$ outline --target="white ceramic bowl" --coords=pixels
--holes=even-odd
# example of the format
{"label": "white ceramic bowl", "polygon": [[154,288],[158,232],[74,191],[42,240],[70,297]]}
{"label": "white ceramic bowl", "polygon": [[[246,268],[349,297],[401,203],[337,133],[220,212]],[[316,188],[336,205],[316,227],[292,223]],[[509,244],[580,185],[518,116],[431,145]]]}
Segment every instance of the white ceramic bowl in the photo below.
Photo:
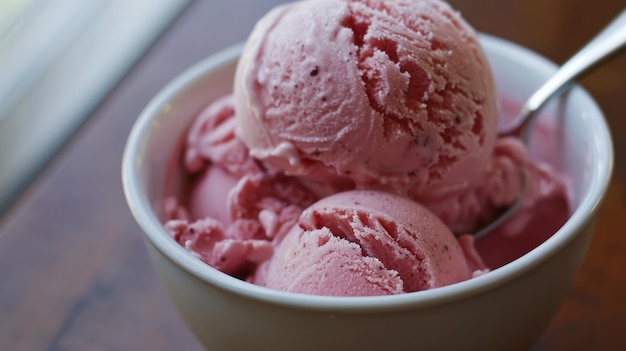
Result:
{"label": "white ceramic bowl", "polygon": [[[177,184],[164,184],[167,163],[194,117],[207,103],[231,90],[233,74],[241,47],[237,46],[210,57],[191,68],[164,88],[143,111],[131,132],[125,151],[122,170],[124,190],[133,214],[145,233],[147,246],[155,267],[184,320],[207,350],[485,350],[525,350],[538,338],[556,312],[573,279],[586,252],[599,205],[606,191],[612,169],[613,156],[610,135],[601,111],[591,97],[582,88],[576,88],[558,103],[553,103],[546,115],[556,119],[564,129],[553,138],[557,154],[557,166],[572,176],[575,210],[568,222],[546,242],[521,258],[490,273],[465,282],[427,291],[393,296],[365,297],[323,297],[280,292],[249,284],[219,272],[193,257],[175,242],[163,228],[158,209],[165,189],[175,190]],[[492,64],[498,87],[503,94],[522,101],[555,70],[555,65],[528,50],[496,38],[482,35],[481,40]]]}

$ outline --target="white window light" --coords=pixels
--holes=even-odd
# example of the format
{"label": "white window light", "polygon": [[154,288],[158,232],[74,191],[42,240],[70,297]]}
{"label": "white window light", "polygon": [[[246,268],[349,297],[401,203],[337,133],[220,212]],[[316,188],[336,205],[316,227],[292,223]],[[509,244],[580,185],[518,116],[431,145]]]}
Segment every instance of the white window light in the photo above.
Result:
{"label": "white window light", "polygon": [[188,4],[188,0],[1,0],[0,8],[0,215],[14,197],[119,80],[173,18]]}

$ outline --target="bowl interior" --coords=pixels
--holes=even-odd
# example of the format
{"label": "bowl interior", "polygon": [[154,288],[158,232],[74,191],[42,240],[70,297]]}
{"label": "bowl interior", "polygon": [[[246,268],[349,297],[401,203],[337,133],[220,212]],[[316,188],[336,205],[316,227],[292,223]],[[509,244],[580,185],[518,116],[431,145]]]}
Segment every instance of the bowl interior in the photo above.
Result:
{"label": "bowl interior", "polygon": [[[241,49],[239,45],[223,51],[201,62],[184,73],[162,90],[144,110],[132,130],[125,152],[123,166],[123,182],[129,206],[151,242],[169,258],[197,276],[213,284],[223,284],[242,293],[303,303],[312,301],[310,297],[300,297],[256,287],[227,276],[205,265],[190,255],[172,239],[162,227],[160,217],[162,197],[180,192],[180,181],[164,184],[165,174],[173,154],[180,154],[182,137],[196,115],[209,102],[230,92],[238,55]],[[560,170],[570,175],[572,183],[572,200],[575,210],[567,224],[555,235],[534,252],[492,273],[451,286],[413,294],[409,297],[376,297],[367,304],[377,301],[385,303],[402,299],[432,299],[449,297],[462,291],[495,284],[532,267],[547,256],[554,254],[576,234],[576,229],[593,214],[606,189],[612,168],[612,150],[610,136],[601,112],[591,97],[582,88],[576,88],[567,95],[550,103],[542,117],[560,126],[546,146],[554,150],[554,157],[548,158]],[[492,66],[500,94],[517,101],[524,101],[555,69],[554,65],[541,57],[521,47],[493,37],[482,35],[481,40]],[[349,303],[354,298],[327,299],[316,297],[316,301],[328,301],[332,303]],[[539,158],[545,156],[538,148],[532,148]]]}
{"label": "bowl interior", "polygon": [[[576,87],[558,98],[554,98],[538,116],[544,125],[555,126],[554,130],[549,130],[549,134],[539,132],[530,141],[530,150],[534,157],[551,163],[560,171],[568,175],[572,186],[572,204],[575,210],[582,203],[585,196],[599,197],[597,186],[604,186],[612,167],[612,150],[611,139],[602,112],[589,94],[582,88]],[[520,105],[554,73],[556,66],[551,62],[535,53],[511,43],[483,34],[481,39],[495,76],[497,88],[501,97],[513,98]]]}

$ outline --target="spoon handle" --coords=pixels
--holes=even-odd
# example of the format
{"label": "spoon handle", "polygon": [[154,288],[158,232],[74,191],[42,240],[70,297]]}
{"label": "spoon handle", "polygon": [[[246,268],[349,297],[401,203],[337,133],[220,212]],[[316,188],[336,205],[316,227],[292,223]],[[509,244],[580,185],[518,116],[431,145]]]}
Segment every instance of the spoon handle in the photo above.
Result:
{"label": "spoon handle", "polygon": [[530,118],[548,101],[554,96],[569,87],[571,82],[599,63],[619,52],[626,44],[626,8],[610,24],[564,64],[558,69],[556,73],[537,90],[526,102],[519,113],[508,128],[504,131],[500,131],[498,135],[519,135],[526,140],[528,132],[527,129],[533,118]]}

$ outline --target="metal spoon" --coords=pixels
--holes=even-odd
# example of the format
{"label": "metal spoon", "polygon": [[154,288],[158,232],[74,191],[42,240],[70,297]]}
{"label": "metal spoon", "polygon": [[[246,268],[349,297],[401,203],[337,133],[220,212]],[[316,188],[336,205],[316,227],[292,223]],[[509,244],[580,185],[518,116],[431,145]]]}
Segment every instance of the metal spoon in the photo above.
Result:
{"label": "metal spoon", "polygon": [[[626,8],[606,27],[556,71],[554,75],[547,81],[528,99],[510,125],[498,131],[498,137],[513,136],[519,136],[527,146],[529,142],[531,128],[540,109],[553,97],[571,88],[573,81],[581,76],[595,66],[618,53],[622,49],[626,47]],[[472,235],[477,239],[486,235],[494,230],[511,217],[519,207],[526,192],[526,177],[522,173],[520,194],[511,206],[492,222],[475,231]]]}

